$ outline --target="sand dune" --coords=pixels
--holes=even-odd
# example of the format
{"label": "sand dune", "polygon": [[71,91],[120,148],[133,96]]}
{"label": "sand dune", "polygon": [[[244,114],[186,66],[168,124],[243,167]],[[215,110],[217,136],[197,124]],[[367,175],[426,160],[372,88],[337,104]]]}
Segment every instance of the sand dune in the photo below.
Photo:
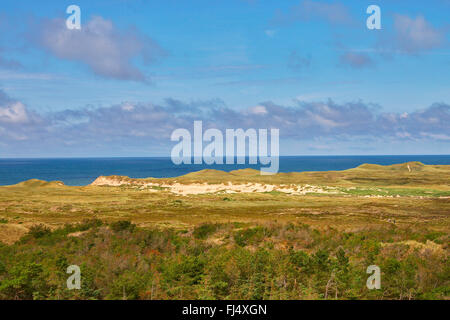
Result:
{"label": "sand dune", "polygon": [[289,194],[302,195],[309,193],[338,193],[337,189],[333,188],[327,188],[326,190],[321,187],[310,185],[283,184],[277,185],[273,184],[253,183],[238,184],[230,182],[217,184],[199,183],[191,183],[187,184],[177,183],[161,183],[145,182],[144,180],[132,179],[125,177],[111,177],[99,176],[91,185],[97,186],[121,186],[125,185],[138,187],[142,190],[148,189],[147,190],[156,192],[159,190],[166,190],[173,193],[183,195],[196,194],[215,193],[219,192],[228,193],[239,193],[268,192],[276,191]]}

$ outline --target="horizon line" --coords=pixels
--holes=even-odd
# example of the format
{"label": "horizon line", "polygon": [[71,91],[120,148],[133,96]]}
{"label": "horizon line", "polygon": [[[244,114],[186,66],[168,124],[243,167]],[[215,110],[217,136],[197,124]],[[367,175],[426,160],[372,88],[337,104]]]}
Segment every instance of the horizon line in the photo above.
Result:
{"label": "horizon line", "polygon": [[[0,157],[0,161],[5,160],[39,160],[78,159],[150,159],[148,158],[157,159],[171,159],[171,156],[75,156],[73,157]],[[450,154],[332,154],[328,155],[280,155],[279,158],[308,157],[376,157],[389,156],[393,157],[398,156],[398,157],[411,156],[450,156]],[[245,156],[246,160],[250,156]]]}

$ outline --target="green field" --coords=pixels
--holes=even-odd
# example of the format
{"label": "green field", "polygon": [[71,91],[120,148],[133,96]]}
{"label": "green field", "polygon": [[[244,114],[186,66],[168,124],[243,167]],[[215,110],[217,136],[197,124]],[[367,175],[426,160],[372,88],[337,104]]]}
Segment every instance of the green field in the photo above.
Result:
{"label": "green field", "polygon": [[[448,299],[450,294],[449,230],[450,200],[450,166],[430,166],[415,162],[391,166],[364,165],[346,171],[324,172],[282,173],[272,176],[261,176],[258,171],[247,169],[228,173],[214,170],[206,170],[171,179],[132,179],[124,177],[108,177],[124,183],[119,186],[96,186],[70,187],[58,182],[31,180],[12,186],[0,187],[0,298],[7,299],[416,299]],[[289,186],[294,189],[307,185],[315,186],[324,192],[310,192],[300,195],[277,191],[226,193],[222,191],[199,194],[183,195],[172,193],[169,187],[141,187],[148,182],[164,185],[204,183],[211,184],[229,183],[233,185],[253,183]],[[67,290],[65,269],[71,264],[80,265],[82,272],[82,290]],[[365,269],[372,264],[380,266],[382,274],[381,290],[367,290]]]}

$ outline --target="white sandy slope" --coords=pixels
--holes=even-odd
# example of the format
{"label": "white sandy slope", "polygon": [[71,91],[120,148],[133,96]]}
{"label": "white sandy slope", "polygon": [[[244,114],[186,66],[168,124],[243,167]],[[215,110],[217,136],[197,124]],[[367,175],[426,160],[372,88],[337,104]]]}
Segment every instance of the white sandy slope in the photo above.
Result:
{"label": "white sandy slope", "polygon": [[99,176],[91,185],[97,186],[135,186],[142,190],[147,190],[157,192],[160,190],[165,190],[176,194],[183,195],[195,194],[216,193],[220,192],[225,193],[242,193],[265,192],[277,191],[289,194],[300,195],[304,195],[308,193],[338,193],[337,189],[329,187],[326,190],[321,187],[306,184],[304,185],[298,185],[292,184],[288,185],[282,184],[278,185],[257,183],[233,184],[230,182],[217,184],[197,183],[183,184],[175,182],[171,184],[146,182],[141,180],[116,177],[111,177]]}

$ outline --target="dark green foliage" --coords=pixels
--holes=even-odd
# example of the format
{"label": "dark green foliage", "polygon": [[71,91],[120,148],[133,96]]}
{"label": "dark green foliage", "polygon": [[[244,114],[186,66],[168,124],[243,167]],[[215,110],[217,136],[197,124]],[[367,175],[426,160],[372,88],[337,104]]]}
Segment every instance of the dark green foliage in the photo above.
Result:
{"label": "dark green foliage", "polygon": [[0,285],[0,292],[4,295],[12,299],[26,299],[41,298],[41,295],[48,291],[49,287],[43,276],[43,269],[41,264],[33,263],[27,263],[21,262],[11,268],[8,272],[8,276],[4,279],[2,281]]}
{"label": "dark green foliage", "polygon": [[311,273],[313,271],[312,264],[312,260],[309,256],[308,254],[303,251],[294,251],[292,250],[289,257],[290,261],[295,267],[300,268],[303,272],[307,273]]}
{"label": "dark green foliage", "polygon": [[135,226],[134,224],[133,224],[129,221],[125,220],[121,220],[121,221],[114,222],[110,224],[110,228],[115,232],[119,232],[127,230],[131,232],[134,230]]}
{"label": "dark green foliage", "polygon": [[262,227],[256,227],[252,228],[249,228],[242,230],[237,231],[234,235],[234,239],[236,243],[240,246],[245,246],[249,244],[253,244],[263,240],[266,235],[267,237],[268,233],[268,232],[266,228]]}
{"label": "dark green foliage", "polygon": [[[444,299],[449,296],[450,262],[446,255],[438,252],[416,250],[403,243],[404,239],[416,238],[426,244],[430,237],[420,236],[410,230],[388,229],[376,232],[369,230],[350,233],[341,233],[334,229],[316,230],[300,223],[260,225],[233,224],[204,224],[194,228],[193,233],[168,229],[142,229],[127,221],[119,221],[106,226],[97,220],[89,220],[50,231],[42,226],[33,227],[31,232],[13,245],[0,244],[0,299],[325,299]],[[366,288],[368,263],[378,265],[381,269],[381,290],[370,290]],[[67,290],[67,266],[77,264],[81,271],[81,290]],[[83,232],[75,237],[68,235],[79,231]],[[445,235],[435,235],[435,239],[445,238]],[[211,244],[220,238],[223,243]]]}
{"label": "dark green foliage", "polygon": [[81,222],[83,223],[81,223],[76,226],[79,230],[80,231],[84,231],[93,228],[99,227],[103,225],[103,222],[99,219],[94,218],[92,219],[86,219]]}
{"label": "dark green foliage", "polygon": [[217,224],[203,224],[195,228],[193,234],[196,239],[206,239],[209,235],[213,233],[217,230],[218,226]]}
{"label": "dark green foliage", "polygon": [[51,234],[51,230],[49,228],[42,224],[38,224],[40,225],[35,225],[31,227],[29,231],[29,235],[36,239],[38,239],[50,234]]}

